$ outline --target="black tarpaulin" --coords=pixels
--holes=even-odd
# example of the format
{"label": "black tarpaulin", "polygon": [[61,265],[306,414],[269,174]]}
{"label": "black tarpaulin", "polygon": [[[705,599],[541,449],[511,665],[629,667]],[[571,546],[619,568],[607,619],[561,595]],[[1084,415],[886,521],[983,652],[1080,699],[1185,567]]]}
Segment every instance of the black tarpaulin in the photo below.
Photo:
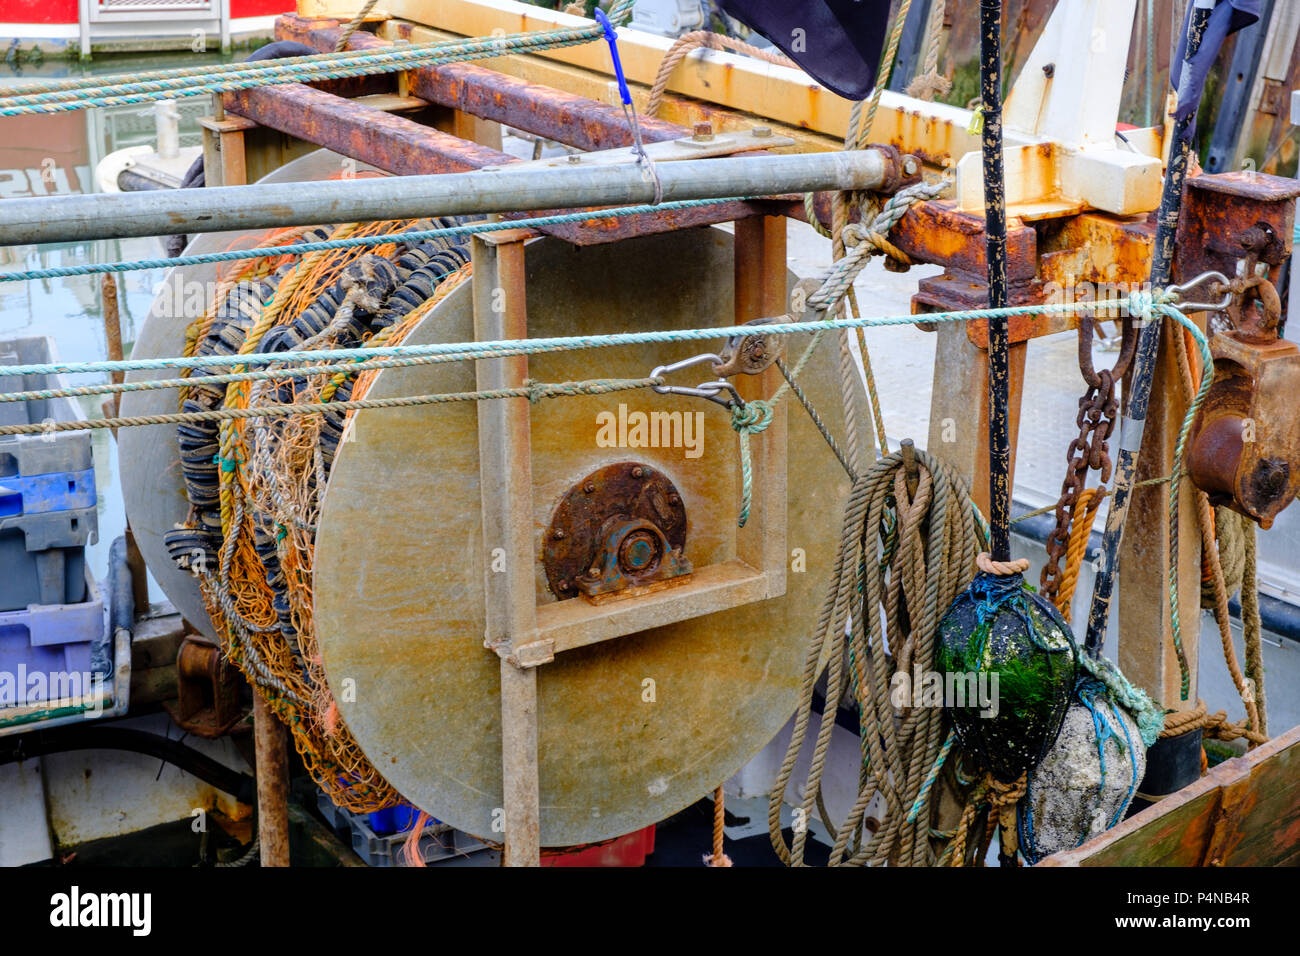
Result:
{"label": "black tarpaulin", "polygon": [[767,38],[817,81],[840,96],[855,100],[864,99],[873,88],[888,26],[890,0],[722,0],[720,6],[729,15]]}

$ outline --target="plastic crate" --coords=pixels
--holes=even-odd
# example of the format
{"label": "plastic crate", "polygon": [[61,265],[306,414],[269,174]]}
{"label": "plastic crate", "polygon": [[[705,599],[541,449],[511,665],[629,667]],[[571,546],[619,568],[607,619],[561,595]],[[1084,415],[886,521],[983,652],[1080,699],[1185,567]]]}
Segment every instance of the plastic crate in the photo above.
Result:
{"label": "plastic crate", "polygon": [[[74,685],[82,695],[91,691],[85,684],[86,675],[97,673],[111,679],[110,610],[98,585],[87,571],[83,571],[87,600],[72,604],[34,605],[25,609],[0,612],[0,708],[51,699],[51,692]],[[37,674],[44,675],[44,681],[31,679]],[[55,692],[54,699],[64,695]]]}
{"label": "plastic crate", "polygon": [[[357,814],[335,806],[326,793],[318,791],[318,808],[335,831],[351,842],[352,849],[370,866],[389,867],[405,865],[404,850],[412,825],[398,832],[379,833],[370,825],[369,818],[377,816],[381,823],[402,818],[404,809],[411,809],[411,825],[420,812],[408,804],[391,809],[398,812],[387,817],[388,810],[369,814]],[[419,844],[420,855],[426,864],[442,862],[465,857],[490,849],[487,845],[444,824],[432,820],[421,833]]]}
{"label": "plastic crate", "polygon": [[95,506],[97,499],[93,467],[80,471],[66,471],[32,475],[0,476],[0,518],[28,514],[33,514],[82,509]]}
{"label": "plastic crate", "polygon": [[[62,373],[20,376],[5,375],[2,367],[7,365],[56,364],[60,361],[51,336],[32,336],[0,340],[0,391],[59,389],[66,388],[68,384]],[[72,399],[66,397],[0,404],[0,425],[33,424],[47,420],[72,421],[83,417],[78,406]],[[23,471],[30,474],[83,469],[90,466],[89,433],[84,431],[54,433],[38,436],[15,436],[27,440],[14,443],[24,445],[43,444],[48,455],[84,454],[86,464],[39,467]],[[54,451],[56,445],[79,449],[74,452]],[[7,451],[4,447],[13,437],[0,440],[0,451]]]}
{"label": "plastic crate", "polygon": [[[93,469],[93,451],[89,431],[75,431],[33,435],[3,436],[0,440],[0,483],[8,483],[17,479],[43,475],[84,472]],[[3,375],[3,366],[0,366],[0,387],[8,380],[18,378]],[[0,423],[5,424],[28,424],[25,415],[21,421]],[[5,403],[1,408],[22,403]],[[75,408],[68,408],[69,413],[75,413]],[[0,342],[0,351],[5,347]],[[5,390],[16,390],[16,386]]]}
{"label": "plastic crate", "polygon": [[81,509],[0,517],[0,612],[22,609],[30,605],[54,605],[77,604],[85,600],[85,545],[97,541],[97,516],[95,507]]}
{"label": "plastic crate", "polygon": [[369,813],[366,817],[368,826],[378,835],[383,836],[406,832],[413,828],[421,812],[411,804],[404,802],[396,806]]}
{"label": "plastic crate", "polygon": [[625,836],[594,844],[560,849],[542,850],[540,864],[544,867],[638,867],[644,865],[646,857],[653,853],[655,841],[655,824]]}

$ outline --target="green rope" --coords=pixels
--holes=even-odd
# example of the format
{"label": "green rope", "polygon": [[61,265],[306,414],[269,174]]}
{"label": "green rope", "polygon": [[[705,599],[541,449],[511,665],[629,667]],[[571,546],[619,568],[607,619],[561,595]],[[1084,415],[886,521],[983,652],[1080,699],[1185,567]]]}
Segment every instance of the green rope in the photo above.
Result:
{"label": "green rope", "polygon": [[927,795],[937,779],[946,760],[956,740],[955,732],[950,732],[921,788],[917,797],[906,818],[906,822],[910,824],[914,823],[925,804]]}
{"label": "green rope", "polygon": [[[1186,474],[1185,464],[1186,448],[1193,422],[1207,394],[1213,378],[1214,363],[1205,334],[1179,310],[1167,304],[1168,294],[1164,293],[1154,300],[1152,313],[1166,316],[1185,328],[1191,330],[1199,350],[1203,371],[1200,386],[1183,419],[1176,442],[1172,474],[1181,477]],[[1171,560],[1168,575],[1172,637],[1180,667],[1180,700],[1188,700],[1190,691],[1190,673],[1183,647],[1180,617],[1180,604],[1178,560]],[[1170,551],[1171,558],[1176,554],[1181,488],[1181,480],[1170,481],[1168,500]]]}
{"label": "green rope", "polygon": [[[599,379],[576,382],[552,383],[526,382],[525,386],[454,393],[444,393],[377,399],[362,399],[345,401],[278,404],[246,408],[228,408],[154,415],[66,421],[48,421],[40,423],[0,426],[0,435],[29,435],[89,429],[110,429],[203,422],[281,418],[300,415],[316,415],[354,410],[396,408],[514,398],[524,398],[533,404],[547,398],[581,395],[599,395],[651,387],[662,384],[662,378]],[[218,456],[214,459],[227,471],[234,471],[239,461]]]}
{"label": "green rope", "polygon": [[767,429],[773,420],[777,400],[751,400],[743,405],[737,404],[732,406],[732,427],[738,432],[742,478],[742,496],[738,527],[744,527],[748,519],[752,495],[752,463],[750,447],[750,437]]}
{"label": "green rope", "polygon": [[[440,356],[447,362],[654,343],[699,341],[755,334],[753,325],[739,325],[688,329],[652,330],[600,334],[392,346],[382,346],[235,355],[16,365],[4,366],[4,375],[77,374],[125,371],[267,365],[297,362],[348,361],[363,353],[368,356]],[[816,334],[843,328],[880,328],[927,323],[964,321],[1029,315],[1070,314],[1089,309],[1113,308],[1115,303],[1095,300],[982,309],[878,317],[836,318],[799,322],[771,323],[762,327],[763,335]],[[1152,296],[1148,293],[1132,293],[1127,306],[1131,314],[1143,319],[1152,317]],[[1208,345],[1204,334],[1188,321],[1184,323],[1196,338],[1202,355],[1207,354]],[[1162,303],[1161,312],[1178,312],[1174,308]]]}

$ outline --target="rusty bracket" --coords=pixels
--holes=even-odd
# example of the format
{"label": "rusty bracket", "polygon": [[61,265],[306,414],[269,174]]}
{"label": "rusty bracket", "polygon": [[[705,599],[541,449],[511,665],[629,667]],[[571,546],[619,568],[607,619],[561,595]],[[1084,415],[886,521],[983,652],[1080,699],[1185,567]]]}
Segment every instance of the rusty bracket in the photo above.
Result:
{"label": "rusty bracket", "polygon": [[174,721],[187,732],[206,738],[224,737],[247,713],[240,700],[242,683],[235,668],[225,660],[219,647],[200,635],[192,633],[186,635],[178,650],[176,664],[178,699],[175,703],[168,702],[163,705]]}
{"label": "rusty bracket", "polygon": [[542,559],[550,590],[561,600],[582,595],[592,600],[657,585],[691,574],[692,566],[684,556],[688,523],[682,497],[670,479],[659,470],[639,462],[621,462],[601,468],[578,481],[559,501],[547,530]]}

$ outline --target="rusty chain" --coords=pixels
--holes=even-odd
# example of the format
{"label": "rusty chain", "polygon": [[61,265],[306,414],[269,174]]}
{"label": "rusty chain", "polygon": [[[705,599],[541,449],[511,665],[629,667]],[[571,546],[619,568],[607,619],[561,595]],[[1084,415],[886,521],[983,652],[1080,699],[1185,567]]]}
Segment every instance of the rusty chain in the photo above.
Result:
{"label": "rusty chain", "polygon": [[1067,450],[1067,472],[1055,510],[1056,525],[1046,541],[1047,559],[1040,576],[1040,592],[1055,603],[1064,575],[1062,560],[1066,553],[1076,505],[1080,494],[1086,487],[1088,472],[1094,470],[1100,473],[1100,484],[1104,486],[1110,479],[1112,467],[1108,442],[1114,431],[1119,412],[1116,384],[1127,373],[1136,349],[1135,326],[1131,318],[1124,318],[1120,353],[1113,368],[1097,371],[1092,360],[1092,348],[1095,320],[1093,316],[1080,314],[1078,326],[1078,360],[1087,390],[1080,400],[1076,423],[1080,431]]}

